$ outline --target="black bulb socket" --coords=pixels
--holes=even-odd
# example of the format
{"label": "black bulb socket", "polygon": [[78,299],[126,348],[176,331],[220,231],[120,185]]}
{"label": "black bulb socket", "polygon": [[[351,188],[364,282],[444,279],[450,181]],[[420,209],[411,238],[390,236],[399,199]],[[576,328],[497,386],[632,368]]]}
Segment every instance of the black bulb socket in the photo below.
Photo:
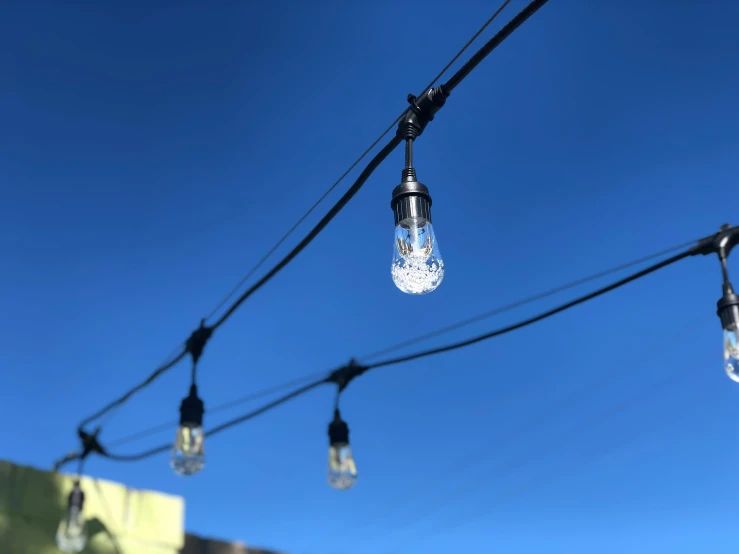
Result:
{"label": "black bulb socket", "polygon": [[402,221],[409,218],[421,218],[426,220],[431,224],[431,210],[432,200],[427,187],[421,183],[417,181],[415,168],[404,168],[402,174],[402,182],[394,188],[392,194],[391,207],[394,213],[395,227]]}
{"label": "black bulb socket", "polygon": [[74,482],[73,488],[69,495],[68,500],[68,509],[76,509],[80,512],[82,510],[84,505],[85,495],[81,488],[79,480]]}
{"label": "black bulb socket", "polygon": [[328,431],[330,446],[347,445],[349,444],[349,426],[341,418],[339,411],[337,409],[335,412],[333,421],[329,424]]}
{"label": "black bulb socket", "polygon": [[191,385],[189,396],[183,399],[180,408],[180,426],[187,425],[201,427],[203,423],[204,407],[204,402],[198,397],[196,385]]}
{"label": "black bulb socket", "polygon": [[717,313],[721,320],[722,326],[724,330],[735,329],[739,326],[739,296],[735,293],[731,284],[727,282],[724,286],[724,294],[717,304]]}

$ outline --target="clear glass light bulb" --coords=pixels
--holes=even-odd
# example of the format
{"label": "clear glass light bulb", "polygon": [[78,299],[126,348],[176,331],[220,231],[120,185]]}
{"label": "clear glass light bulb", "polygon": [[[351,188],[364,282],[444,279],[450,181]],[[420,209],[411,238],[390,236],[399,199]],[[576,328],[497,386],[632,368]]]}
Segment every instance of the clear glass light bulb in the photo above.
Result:
{"label": "clear glass light bulb", "polygon": [[346,443],[337,443],[331,445],[329,450],[328,480],[331,487],[340,490],[345,490],[350,488],[356,483],[358,475],[355,462],[353,458],[350,446]]}
{"label": "clear glass light bulb", "polygon": [[202,426],[191,424],[181,424],[178,429],[174,445],[171,453],[170,464],[173,470],[178,474],[184,476],[190,476],[199,472],[203,469],[205,464],[204,443],[204,434]]}
{"label": "clear glass light bulb", "polygon": [[64,552],[77,553],[82,552],[87,543],[87,536],[86,521],[81,509],[73,506],[69,508],[65,517],[61,521],[58,528],[56,538],[56,543],[59,549]]}
{"label": "clear glass light bulb", "polygon": [[728,376],[735,382],[739,382],[739,329],[736,324],[732,324],[723,332],[724,348],[724,353],[725,369]]}
{"label": "clear glass light bulb", "polygon": [[394,251],[391,269],[392,278],[396,286],[402,291],[409,294],[424,294],[435,290],[442,282],[444,275],[444,263],[441,257],[432,224],[427,219],[419,217],[410,217],[399,222],[395,229]]}

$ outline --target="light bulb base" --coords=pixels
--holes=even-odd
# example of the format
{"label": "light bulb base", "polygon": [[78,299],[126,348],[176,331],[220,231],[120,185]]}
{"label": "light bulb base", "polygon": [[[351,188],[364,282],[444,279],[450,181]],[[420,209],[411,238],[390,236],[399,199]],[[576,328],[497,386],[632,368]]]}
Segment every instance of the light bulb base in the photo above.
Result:
{"label": "light bulb base", "polygon": [[85,499],[85,495],[81,488],[79,480],[74,482],[73,488],[69,495],[68,500],[68,510],[76,509],[77,511],[81,511],[83,508]]}
{"label": "light bulb base", "polygon": [[341,418],[339,411],[335,410],[334,419],[329,425],[328,429],[329,441],[329,446],[345,445],[349,445],[349,430],[348,426]]}
{"label": "light bulb base", "polygon": [[735,293],[731,284],[729,283],[725,283],[724,288],[724,294],[717,304],[717,314],[721,320],[723,329],[727,330],[731,328],[736,329],[739,325],[739,296]]}
{"label": "light bulb base", "polygon": [[421,218],[426,220],[431,224],[431,210],[432,200],[427,187],[416,180],[415,168],[405,168],[403,171],[403,181],[392,191],[391,207],[394,213],[395,227],[402,221],[409,218]]}
{"label": "light bulb base", "polygon": [[189,425],[202,427],[204,412],[204,402],[197,396],[197,387],[193,384],[190,389],[190,393],[187,397],[183,399],[180,408],[180,425]]}

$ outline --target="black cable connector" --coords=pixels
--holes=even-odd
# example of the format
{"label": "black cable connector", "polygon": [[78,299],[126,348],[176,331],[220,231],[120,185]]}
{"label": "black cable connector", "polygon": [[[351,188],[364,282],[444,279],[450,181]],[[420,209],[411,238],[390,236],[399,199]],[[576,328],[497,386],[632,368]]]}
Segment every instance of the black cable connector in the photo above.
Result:
{"label": "black cable connector", "polygon": [[739,227],[725,224],[721,226],[719,231],[713,235],[700,240],[691,250],[691,255],[695,256],[700,255],[708,255],[717,254],[719,257],[728,258],[733,248],[739,244]]}
{"label": "black cable connector", "polygon": [[212,335],[214,329],[205,325],[205,319],[201,320],[199,328],[195,330],[187,340],[186,343],[186,351],[191,355],[194,365],[198,362],[208,341]]}
{"label": "black cable connector", "polygon": [[361,365],[355,360],[353,358],[348,364],[332,372],[324,381],[326,383],[332,383],[337,385],[338,389],[337,394],[343,392],[353,379],[362,375],[369,367]]}
{"label": "black cable connector", "polygon": [[429,89],[419,97],[412,94],[407,95],[407,100],[410,106],[402,118],[398,125],[396,136],[404,140],[413,140],[422,134],[428,123],[432,121],[435,115],[444,105],[449,95],[441,86]]}

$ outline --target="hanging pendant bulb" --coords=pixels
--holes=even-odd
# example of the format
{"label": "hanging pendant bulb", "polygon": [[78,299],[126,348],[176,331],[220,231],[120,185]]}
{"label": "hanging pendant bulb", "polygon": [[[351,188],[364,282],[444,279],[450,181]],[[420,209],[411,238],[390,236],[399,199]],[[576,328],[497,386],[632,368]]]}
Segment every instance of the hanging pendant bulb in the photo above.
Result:
{"label": "hanging pendant bulb", "polygon": [[192,384],[189,396],[182,400],[180,411],[180,421],[170,459],[170,464],[175,473],[184,476],[191,476],[201,471],[205,464],[203,423],[204,403],[197,395],[197,387]]}
{"label": "hanging pendant bulb", "polygon": [[739,382],[739,297],[735,293],[732,286],[727,279],[724,283],[724,293],[717,305],[717,312],[721,320],[723,329],[724,357],[724,367],[729,378],[736,382]]}
{"label": "hanging pendant bulb", "polygon": [[335,410],[334,420],[330,423],[328,431],[329,439],[328,481],[331,487],[338,490],[345,490],[354,486],[357,480],[358,474],[349,443],[349,431],[348,426],[341,418],[339,411]]}
{"label": "hanging pendant bulb", "polygon": [[[438,288],[443,279],[445,269],[431,221],[431,198],[427,187],[416,180],[415,168],[407,167],[402,172],[402,183],[394,189],[391,204],[395,217],[395,227],[394,248],[391,269],[392,278],[396,286],[403,292],[416,295],[425,294]],[[406,160],[410,166],[410,154],[407,149]],[[409,149],[411,141],[406,142]]]}
{"label": "hanging pendant bulb", "polygon": [[64,518],[60,522],[56,536],[56,542],[58,549],[64,552],[77,553],[82,552],[87,543],[87,529],[86,520],[83,513],[84,497],[84,493],[81,489],[79,481],[75,481],[72,492],[69,494],[67,511]]}

